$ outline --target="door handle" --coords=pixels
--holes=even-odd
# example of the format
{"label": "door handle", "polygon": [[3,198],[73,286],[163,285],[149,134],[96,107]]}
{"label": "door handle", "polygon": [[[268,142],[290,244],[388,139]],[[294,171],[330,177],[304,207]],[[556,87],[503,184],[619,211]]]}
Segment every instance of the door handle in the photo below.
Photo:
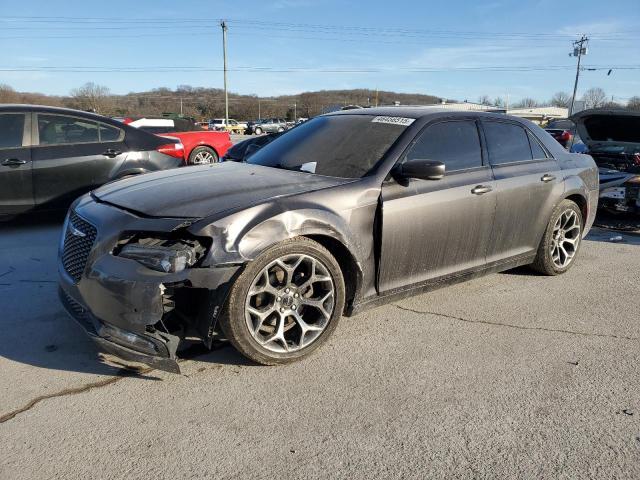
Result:
{"label": "door handle", "polygon": [[544,174],[541,178],[540,180],[546,183],[554,180],[557,178],[553,175],[549,174]]}
{"label": "door handle", "polygon": [[470,193],[477,195],[481,195],[488,192],[492,191],[492,187],[485,185],[478,185],[472,189]]}
{"label": "door handle", "polygon": [[9,166],[17,166],[22,165],[27,163],[27,161],[25,160],[14,158],[10,158],[5,160],[2,162],[2,165]]}
{"label": "door handle", "polygon": [[108,157],[112,158],[122,153],[122,152],[112,149],[108,149],[102,154]]}

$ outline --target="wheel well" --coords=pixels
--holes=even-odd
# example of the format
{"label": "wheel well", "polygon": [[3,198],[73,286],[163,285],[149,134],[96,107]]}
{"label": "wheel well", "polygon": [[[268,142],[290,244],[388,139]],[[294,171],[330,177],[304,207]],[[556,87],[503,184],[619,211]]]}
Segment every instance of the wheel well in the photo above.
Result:
{"label": "wheel well", "polygon": [[578,194],[572,194],[565,198],[568,200],[570,200],[577,204],[581,211],[583,218],[583,222],[586,222],[588,213],[588,204],[586,199],[582,195]]}
{"label": "wheel well", "polygon": [[345,311],[351,306],[355,297],[358,281],[358,269],[356,261],[350,251],[339,241],[331,237],[323,235],[306,235],[306,237],[315,241],[327,249],[334,257],[338,263],[341,269],[345,283]]}

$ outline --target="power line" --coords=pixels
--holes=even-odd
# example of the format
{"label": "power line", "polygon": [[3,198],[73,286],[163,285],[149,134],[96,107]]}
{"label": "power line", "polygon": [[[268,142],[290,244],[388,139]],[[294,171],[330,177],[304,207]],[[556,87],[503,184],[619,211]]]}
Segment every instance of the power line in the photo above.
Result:
{"label": "power line", "polygon": [[[423,36],[465,37],[474,38],[506,38],[529,39],[566,39],[576,35],[572,33],[526,32],[489,32],[428,29],[412,29],[392,27],[362,27],[351,24],[344,25],[273,22],[244,19],[226,20],[234,26],[273,30],[298,31],[317,33],[337,33],[357,35]],[[57,24],[61,21],[65,22],[65,27],[44,27],[69,30],[69,23],[90,26],[78,28],[109,29],[117,29],[127,26],[138,28],[168,28],[188,22],[199,22],[194,28],[207,23],[214,24],[221,20],[210,18],[152,18],[134,19],[122,17],[80,17],[58,16],[47,17],[31,16],[3,17],[4,23],[53,23]],[[620,35],[638,34],[636,30],[626,30],[613,32],[591,33],[591,35],[603,39],[620,38]],[[119,26],[103,26],[104,21]],[[203,27],[209,28],[208,24]]]}
{"label": "power line", "polygon": [[[377,66],[354,68],[328,67],[315,68],[299,67],[276,67],[242,66],[227,68],[227,71],[242,72],[263,73],[379,73],[399,71],[409,73],[421,73],[459,71],[466,72],[523,72],[569,70],[575,68],[571,65],[544,65],[538,66],[488,65],[490,66],[448,67],[381,67]],[[88,73],[151,73],[174,72],[224,72],[224,68],[215,68],[204,66],[165,66],[139,67],[79,66],[0,66],[0,71],[9,72]],[[611,69],[622,70],[640,70],[640,65],[583,65],[579,68],[598,71]]]}

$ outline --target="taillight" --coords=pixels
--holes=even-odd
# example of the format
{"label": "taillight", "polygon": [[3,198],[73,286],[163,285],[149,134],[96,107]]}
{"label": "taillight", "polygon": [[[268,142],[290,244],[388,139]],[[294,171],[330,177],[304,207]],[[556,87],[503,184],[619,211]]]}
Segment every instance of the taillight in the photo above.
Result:
{"label": "taillight", "polygon": [[184,160],[184,147],[182,143],[172,143],[168,144],[162,145],[156,148],[157,151],[166,155],[167,155]]}
{"label": "taillight", "polygon": [[565,130],[566,131],[563,131],[560,137],[562,141],[567,141],[569,140],[571,135],[570,132]]}
{"label": "taillight", "polygon": [[633,163],[638,166],[640,166],[640,153],[635,153],[633,156]]}

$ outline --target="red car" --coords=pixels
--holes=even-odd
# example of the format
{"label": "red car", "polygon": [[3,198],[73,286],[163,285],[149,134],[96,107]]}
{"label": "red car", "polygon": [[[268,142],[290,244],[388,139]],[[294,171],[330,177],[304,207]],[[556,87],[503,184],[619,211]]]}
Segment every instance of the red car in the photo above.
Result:
{"label": "red car", "polygon": [[184,146],[186,162],[190,165],[198,165],[218,162],[232,145],[229,133],[204,130],[193,122],[186,119],[156,118],[141,118],[137,119],[125,118],[122,122],[160,136],[168,136],[178,138]]}

